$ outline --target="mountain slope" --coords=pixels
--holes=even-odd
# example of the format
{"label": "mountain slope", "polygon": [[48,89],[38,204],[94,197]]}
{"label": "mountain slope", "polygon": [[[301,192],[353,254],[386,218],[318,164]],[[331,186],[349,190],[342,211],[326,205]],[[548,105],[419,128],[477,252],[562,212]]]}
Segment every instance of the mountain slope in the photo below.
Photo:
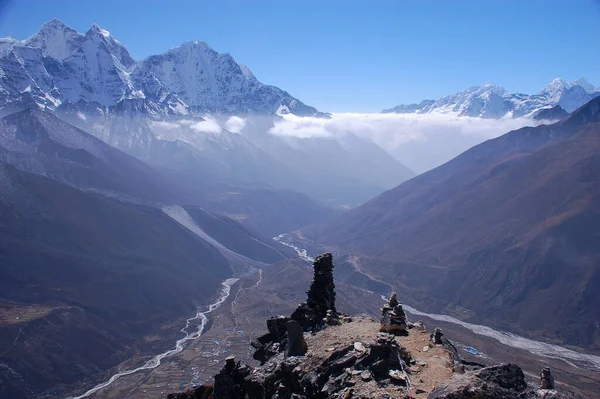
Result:
{"label": "mountain slope", "polygon": [[462,92],[442,97],[437,100],[425,100],[418,104],[401,105],[382,111],[384,113],[416,113],[420,114],[429,113],[440,113],[461,116],[491,118],[496,119],[507,116],[514,117],[527,117],[534,116],[543,109],[559,106],[568,112],[571,112],[600,95],[600,87],[594,87],[584,79],[568,82],[560,78],[555,79],[538,94],[532,95],[517,93],[510,93],[502,87],[491,84],[471,87]]}
{"label": "mountain slope", "polygon": [[308,239],[358,256],[362,272],[381,281],[393,282],[407,299],[428,310],[455,314],[462,318],[488,323],[505,329],[523,332],[577,346],[600,349],[600,330],[596,322],[600,316],[596,303],[600,300],[600,254],[596,244],[600,238],[597,227],[600,217],[600,99],[596,99],[575,112],[562,122],[514,131],[475,147],[442,166],[410,180],[330,222],[302,231]]}
{"label": "mountain slope", "polygon": [[54,179],[83,189],[115,193],[148,200],[163,201],[175,198],[169,192],[167,183],[157,172],[138,160],[117,150],[98,139],[64,122],[50,113],[32,109],[28,109],[7,116],[0,120],[0,159],[22,170],[50,177]]}
{"label": "mountain slope", "polygon": [[290,232],[306,226],[322,222],[343,212],[340,210],[325,206],[300,193],[289,190],[276,190],[270,187],[262,185],[251,186],[223,184],[217,184],[197,187],[203,206],[210,210],[230,217],[251,231],[255,231],[267,237],[273,237],[286,232]]}
{"label": "mountain slope", "polygon": [[[13,374],[2,368],[0,372],[11,380],[13,385],[32,392],[36,398],[48,393],[57,393],[86,379],[95,379],[105,370],[116,365],[149,345],[143,343],[142,337],[160,333],[165,340],[179,329],[159,330],[165,325],[193,313],[198,303],[206,303],[214,293],[222,280],[231,275],[231,268],[218,250],[192,234],[158,209],[123,203],[79,190],[44,177],[20,171],[9,165],[0,164],[0,306],[2,315],[13,315],[0,322],[0,362],[9,367]],[[159,340],[156,344],[161,347],[172,343]],[[39,308],[40,312],[29,312],[30,307]]]}
{"label": "mountain slope", "polygon": [[317,110],[302,103],[285,92],[273,86],[266,86],[257,80],[248,68],[237,63],[230,54],[219,54],[203,42],[194,41],[185,43],[169,50],[163,54],[149,57],[138,64],[132,74],[132,78],[149,98],[162,98],[168,93],[173,93],[185,103],[196,110],[241,114],[253,113],[264,114],[273,114],[280,112],[311,116],[317,114]]}
{"label": "mountain slope", "polygon": [[59,119],[53,114],[34,109],[28,109],[0,119],[0,365],[0,396],[12,398],[58,396],[82,384],[96,382],[107,370],[132,357],[171,345],[183,319],[193,314],[197,305],[207,303],[223,280],[248,264],[274,263],[287,258],[286,250],[268,238],[263,238],[229,218],[211,213],[192,205],[186,207],[195,223],[207,236],[196,235],[186,226],[163,211],[163,204],[190,197],[184,189],[143,163]]}
{"label": "mountain slope", "polygon": [[535,120],[550,121],[561,121],[569,115],[560,105],[556,105],[549,108],[543,108],[535,112],[533,117]]}

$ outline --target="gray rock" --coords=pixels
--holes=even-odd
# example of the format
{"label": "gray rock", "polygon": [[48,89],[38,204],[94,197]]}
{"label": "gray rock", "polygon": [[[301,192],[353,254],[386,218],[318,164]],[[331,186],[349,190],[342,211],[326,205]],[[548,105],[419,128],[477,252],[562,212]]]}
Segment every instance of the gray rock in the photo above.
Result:
{"label": "gray rock", "polygon": [[288,337],[285,355],[286,357],[293,356],[304,356],[308,350],[308,346],[304,338],[303,334],[303,330],[301,326],[297,321],[293,320],[289,320],[286,324],[287,333]]}
{"label": "gray rock", "polygon": [[372,379],[372,375],[371,374],[367,369],[360,374],[363,381],[368,381]]}

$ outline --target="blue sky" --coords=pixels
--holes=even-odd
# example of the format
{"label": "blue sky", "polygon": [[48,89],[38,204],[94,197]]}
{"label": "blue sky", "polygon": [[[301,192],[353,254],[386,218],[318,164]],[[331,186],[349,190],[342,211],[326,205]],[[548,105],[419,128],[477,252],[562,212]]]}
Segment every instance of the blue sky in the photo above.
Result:
{"label": "blue sky", "polygon": [[278,86],[305,102],[322,110],[334,112],[375,112],[402,103],[416,102],[462,90],[468,86],[496,82],[511,91],[531,93],[539,91],[554,77],[573,79],[585,76],[592,84],[600,85],[600,0],[531,0],[359,1],[355,0],[337,1],[249,1],[135,1],[131,0],[75,1],[18,0],[6,3],[0,14],[0,35],[23,39],[35,33],[43,23],[55,17],[83,33],[95,22],[109,31],[129,49],[133,57],[138,59],[161,52],[188,40],[204,40],[219,52],[229,52],[240,62],[248,65],[261,81]]}

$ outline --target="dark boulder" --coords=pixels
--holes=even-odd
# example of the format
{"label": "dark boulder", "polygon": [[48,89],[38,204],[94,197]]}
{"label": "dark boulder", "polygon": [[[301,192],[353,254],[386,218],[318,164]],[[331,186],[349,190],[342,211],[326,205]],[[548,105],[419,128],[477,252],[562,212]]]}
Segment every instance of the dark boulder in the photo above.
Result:
{"label": "dark boulder", "polygon": [[250,368],[247,366],[242,366],[238,363],[236,363],[234,358],[231,356],[226,359],[226,363],[224,367],[214,378],[215,382],[214,389],[214,398],[243,399],[246,397],[246,386],[245,379],[250,373]]}
{"label": "dark boulder", "polygon": [[524,374],[521,368],[514,364],[503,364],[496,366],[488,367],[458,375],[443,383],[438,386],[428,395],[428,399],[516,399],[521,398],[527,387]]}
{"label": "dark boulder", "polygon": [[209,385],[204,385],[185,391],[186,392],[172,393],[167,395],[167,399],[214,399],[214,388]]}

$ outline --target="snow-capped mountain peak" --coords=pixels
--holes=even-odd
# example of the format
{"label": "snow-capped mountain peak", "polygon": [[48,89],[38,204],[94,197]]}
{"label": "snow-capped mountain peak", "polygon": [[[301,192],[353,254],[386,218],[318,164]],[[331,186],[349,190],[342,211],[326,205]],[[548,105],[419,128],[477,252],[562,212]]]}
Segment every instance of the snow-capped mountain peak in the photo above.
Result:
{"label": "snow-capped mountain peak", "polygon": [[[160,55],[151,56],[139,62],[134,61],[127,49],[106,30],[95,24],[84,34],[77,32],[58,20],[53,20],[43,25],[39,32],[22,42],[12,38],[0,39],[0,110],[7,106],[21,108],[33,101],[37,106],[53,109],[64,101],[71,104],[96,103],[109,107],[128,99],[147,99],[163,110],[160,114],[187,116],[192,108],[195,113],[250,114],[261,114],[274,115],[283,106],[296,115],[321,115],[317,110],[304,104],[279,88],[262,84],[254,76],[249,68],[239,63],[228,53],[218,53],[205,42],[191,40]],[[28,48],[40,50],[36,52],[19,51],[11,56],[11,49],[24,45]],[[23,59],[22,52],[28,53]]]}
{"label": "snow-capped mountain peak", "polygon": [[111,36],[110,32],[100,27],[98,24],[94,23],[85,35],[86,39],[99,43],[104,44],[109,52],[126,68],[130,68],[135,64],[135,60],[131,57],[127,49],[117,40]]}
{"label": "snow-capped mountain peak", "polygon": [[400,105],[381,112],[388,113],[438,113],[462,116],[490,118],[496,119],[506,117],[533,117],[542,110],[552,108],[558,105],[567,112],[571,112],[600,95],[600,88],[592,86],[583,78],[571,82],[561,78],[555,78],[541,91],[535,95],[530,95],[518,93],[511,93],[502,87],[494,84],[487,84],[469,87],[465,91],[442,97],[437,100],[425,100],[418,104]]}
{"label": "snow-capped mountain peak", "polygon": [[0,56],[7,54],[12,48],[14,46],[23,44],[23,42],[15,39],[9,36],[10,37],[0,38]]}
{"label": "snow-capped mountain peak", "polygon": [[42,26],[39,32],[29,38],[25,41],[25,45],[36,48],[40,48],[44,56],[48,56],[59,60],[63,60],[74,52],[80,46],[84,39],[84,36],[66,25],[61,21],[57,19],[53,19]]}
{"label": "snow-capped mountain peak", "polygon": [[573,81],[572,84],[573,85],[581,86],[586,92],[590,94],[596,92],[600,91],[600,87],[596,87],[592,85],[584,78],[580,78],[580,79]]}
{"label": "snow-capped mountain peak", "polygon": [[91,32],[91,34],[99,34],[103,36],[103,37],[107,39],[111,37],[110,32],[102,28],[96,23],[93,23],[91,27],[88,32]]}

